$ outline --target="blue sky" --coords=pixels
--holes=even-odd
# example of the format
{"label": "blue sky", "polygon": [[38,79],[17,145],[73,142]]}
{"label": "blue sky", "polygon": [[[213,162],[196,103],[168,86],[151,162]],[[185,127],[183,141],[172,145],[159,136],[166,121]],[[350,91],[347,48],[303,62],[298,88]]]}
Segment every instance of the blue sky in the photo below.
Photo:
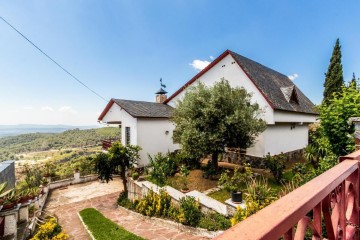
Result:
{"label": "blue sky", "polygon": [[[25,1],[0,1],[0,15],[16,27],[51,56],[86,84],[107,99],[118,98],[151,101],[155,99],[154,93],[159,87],[159,78],[162,77],[170,95],[198,72],[191,64],[194,60],[209,61],[227,49],[232,50],[287,75],[297,76],[293,82],[315,103],[319,103],[322,98],[324,77],[336,38],[339,37],[342,45],[344,76],[345,81],[350,80],[354,71],[360,77],[360,19],[358,15],[360,8],[360,2],[355,0],[341,1],[329,0],[325,1],[283,0],[235,1],[175,0],[111,1],[75,0],[51,1],[29,0]],[[106,103],[68,76],[0,20],[0,124],[11,124],[26,123],[92,125],[97,124],[97,118]]]}

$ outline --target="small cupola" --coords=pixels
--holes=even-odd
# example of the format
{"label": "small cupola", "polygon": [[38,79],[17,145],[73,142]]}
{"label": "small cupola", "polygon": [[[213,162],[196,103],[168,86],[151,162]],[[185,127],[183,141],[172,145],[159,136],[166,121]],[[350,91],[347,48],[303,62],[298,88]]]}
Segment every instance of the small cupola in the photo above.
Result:
{"label": "small cupola", "polygon": [[166,84],[165,86],[162,82],[162,78],[160,78],[160,89],[155,93],[156,95],[156,102],[158,103],[162,103],[166,101],[167,97],[166,93],[168,92],[163,89],[164,88],[166,88]]}

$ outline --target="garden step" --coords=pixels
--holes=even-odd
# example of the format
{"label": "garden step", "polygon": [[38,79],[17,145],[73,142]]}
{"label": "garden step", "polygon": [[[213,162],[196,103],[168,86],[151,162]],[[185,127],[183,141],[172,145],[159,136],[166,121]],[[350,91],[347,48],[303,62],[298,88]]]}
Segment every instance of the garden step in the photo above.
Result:
{"label": "garden step", "polygon": [[228,214],[227,206],[224,204],[196,190],[192,190],[194,191],[189,192],[184,195],[189,196],[195,197],[195,199],[199,200],[200,204],[221,214],[227,216]]}

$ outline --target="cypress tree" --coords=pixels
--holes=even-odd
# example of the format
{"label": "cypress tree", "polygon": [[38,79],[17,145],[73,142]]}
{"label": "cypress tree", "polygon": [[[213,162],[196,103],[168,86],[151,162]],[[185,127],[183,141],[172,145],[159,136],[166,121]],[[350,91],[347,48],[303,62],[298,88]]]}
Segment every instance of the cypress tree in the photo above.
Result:
{"label": "cypress tree", "polygon": [[355,73],[353,73],[353,76],[350,82],[349,81],[349,86],[353,84],[354,84],[355,87],[357,87],[357,81],[355,75]]}
{"label": "cypress tree", "polygon": [[324,92],[323,97],[324,95],[323,103],[327,103],[329,99],[331,99],[333,93],[340,92],[342,87],[344,83],[343,76],[343,72],[341,60],[341,48],[340,44],[339,39],[337,39],[335,44],[330,62],[327,73],[325,75]]}

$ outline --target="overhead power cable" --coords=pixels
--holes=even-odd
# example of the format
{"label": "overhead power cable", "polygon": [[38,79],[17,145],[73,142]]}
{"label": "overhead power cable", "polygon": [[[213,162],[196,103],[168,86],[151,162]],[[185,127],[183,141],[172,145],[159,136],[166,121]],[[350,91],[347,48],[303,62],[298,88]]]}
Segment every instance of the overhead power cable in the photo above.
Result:
{"label": "overhead power cable", "polygon": [[107,102],[108,100],[103,97],[95,91],[93,90],[67,70],[66,68],[61,65],[46,53],[39,47],[23,34],[11,24],[7,21],[1,16],[0,15],[0,19],[3,21],[20,35],[27,41],[32,45],[46,57],[50,60],[60,68],[66,73],[72,77],[75,80],[90,91],[102,99]]}

